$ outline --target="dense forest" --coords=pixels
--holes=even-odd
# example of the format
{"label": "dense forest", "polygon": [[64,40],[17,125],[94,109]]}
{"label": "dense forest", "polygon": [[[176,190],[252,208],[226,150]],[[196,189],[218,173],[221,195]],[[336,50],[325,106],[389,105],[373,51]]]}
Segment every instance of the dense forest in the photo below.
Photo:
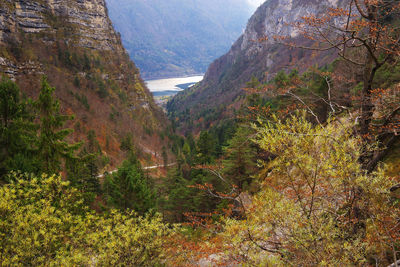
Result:
{"label": "dense forest", "polygon": [[230,118],[218,121],[199,131],[180,131],[176,114],[171,114],[171,124],[163,137],[171,141],[159,150],[164,162],[162,177],[154,176],[141,166],[138,149],[129,135],[119,146],[126,160],[114,172],[99,174],[107,161],[94,131],[90,131],[82,142],[72,142],[69,122],[74,119],[73,114],[62,113],[55,89],[44,76],[36,98],[27,97],[16,83],[5,77],[0,82],[0,260],[3,265],[52,266],[309,266],[397,266],[400,262],[400,64],[400,34],[398,29],[400,6],[396,1],[353,1],[342,8],[330,8],[321,19],[311,15],[292,26],[314,42],[310,47],[299,47],[284,36],[275,36],[282,46],[311,50],[335,50],[339,57],[324,66],[315,66],[303,71],[295,69],[281,70],[270,80],[250,79]]}

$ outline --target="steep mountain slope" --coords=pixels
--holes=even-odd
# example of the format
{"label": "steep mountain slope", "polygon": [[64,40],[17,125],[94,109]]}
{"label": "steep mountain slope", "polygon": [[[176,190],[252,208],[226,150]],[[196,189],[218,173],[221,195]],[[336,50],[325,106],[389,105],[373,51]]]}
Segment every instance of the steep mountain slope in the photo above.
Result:
{"label": "steep mountain slope", "polygon": [[105,0],[81,0],[77,1],[43,0],[0,0],[0,71],[15,80],[28,96],[35,97],[39,91],[41,77],[46,74],[51,85],[57,87],[56,94],[61,101],[63,112],[76,114],[76,119],[71,127],[75,129],[74,140],[82,140],[90,129],[94,129],[102,147],[112,159],[112,164],[118,164],[124,156],[120,149],[120,144],[123,139],[132,136],[138,149],[150,153],[164,144],[158,134],[165,129],[165,118],[161,110],[155,105],[151,95],[141,79],[139,72],[123,47],[120,38],[116,33],[108,16]]}
{"label": "steep mountain slope", "polygon": [[[299,20],[304,16],[326,12],[328,7],[341,5],[346,0],[269,0],[260,6],[250,20],[244,33],[234,44],[228,53],[216,60],[209,66],[204,79],[200,84],[176,96],[169,102],[168,107],[171,116],[187,130],[207,127],[215,122],[232,114],[234,106],[227,107],[238,100],[243,94],[243,88],[253,75],[260,80],[268,80],[281,70],[288,70],[296,68],[301,71],[314,64],[321,66],[332,61],[334,55],[330,52],[316,54],[300,49],[292,49],[274,42],[273,35],[291,36],[292,40],[298,44],[304,44],[310,42],[301,37],[297,31],[288,25]],[[259,38],[269,37],[267,41],[259,41]]]}
{"label": "steep mountain slope", "polygon": [[255,6],[244,0],[167,0],[107,0],[110,12],[110,16],[117,30],[121,32],[124,43],[131,56],[137,64],[145,78],[165,78],[204,73],[208,65],[215,59],[226,51],[243,31],[247,21]]}

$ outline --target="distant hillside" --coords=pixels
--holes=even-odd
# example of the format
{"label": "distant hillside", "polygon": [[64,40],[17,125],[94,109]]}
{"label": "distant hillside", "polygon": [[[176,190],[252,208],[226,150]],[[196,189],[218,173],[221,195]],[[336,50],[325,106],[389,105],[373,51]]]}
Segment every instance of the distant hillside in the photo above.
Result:
{"label": "distant hillside", "polygon": [[165,128],[165,117],[162,111],[156,106],[151,95],[140,78],[139,71],[130,59],[122,45],[120,38],[116,33],[108,16],[105,0],[79,1],[0,0],[0,73],[7,75],[15,81],[28,96],[36,97],[40,89],[41,76],[46,75],[51,85],[56,87],[56,95],[60,100],[63,112],[77,114],[74,124],[69,126],[75,129],[74,140],[85,140],[89,130],[94,129],[102,148],[112,160],[112,165],[119,164],[124,156],[120,148],[121,141],[130,136],[138,149],[148,153],[150,159],[153,151],[163,146],[165,142],[158,136]]}
{"label": "distant hillside", "polygon": [[208,65],[219,56],[225,53],[242,32],[254,8],[249,2],[242,0],[139,0],[107,0],[110,16],[117,30],[121,33],[124,44],[131,56],[139,67],[144,78],[165,78],[204,73]]}
{"label": "distant hillside", "polygon": [[[335,57],[332,51],[312,55],[312,51],[301,49],[292,49],[286,46],[278,44],[272,39],[273,35],[292,36],[293,41],[299,44],[304,44],[311,41],[302,39],[288,24],[299,21],[301,17],[311,14],[321,14],[331,7],[341,3],[346,0],[295,0],[269,0],[259,7],[249,21],[245,31],[226,54],[214,61],[209,67],[202,82],[198,85],[176,95],[168,104],[168,110],[172,118],[186,131],[197,130],[208,127],[223,119],[231,118],[244,93],[243,89],[253,76],[262,82],[271,79],[278,71],[296,68],[301,71],[315,64],[321,66],[331,62]],[[259,42],[259,38],[269,37],[267,41]]]}

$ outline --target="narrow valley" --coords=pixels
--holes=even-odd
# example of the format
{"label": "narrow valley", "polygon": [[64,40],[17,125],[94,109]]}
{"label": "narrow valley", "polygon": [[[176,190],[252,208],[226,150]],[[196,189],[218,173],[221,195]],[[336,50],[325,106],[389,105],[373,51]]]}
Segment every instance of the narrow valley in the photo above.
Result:
{"label": "narrow valley", "polygon": [[400,4],[393,0],[159,0],[0,0],[0,266],[144,266],[189,267],[227,266],[372,266],[397,267],[400,263]]}

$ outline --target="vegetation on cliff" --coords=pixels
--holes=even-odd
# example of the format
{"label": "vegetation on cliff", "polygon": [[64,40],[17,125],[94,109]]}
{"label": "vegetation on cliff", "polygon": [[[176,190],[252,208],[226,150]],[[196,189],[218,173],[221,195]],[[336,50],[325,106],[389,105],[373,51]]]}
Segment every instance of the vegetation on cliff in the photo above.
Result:
{"label": "vegetation on cliff", "polygon": [[29,1],[0,1],[2,13],[0,15],[4,24],[0,32],[0,71],[15,81],[28,97],[37,97],[39,92],[41,77],[46,75],[50,84],[58,89],[54,91],[60,102],[60,108],[66,113],[75,114],[74,124],[67,125],[75,130],[71,138],[77,141],[86,137],[93,130],[100,146],[107,154],[113,167],[121,163],[126,155],[120,148],[121,141],[128,135],[133,136],[133,142],[139,151],[147,151],[139,155],[142,160],[147,160],[149,164],[160,161],[148,152],[154,151],[156,147],[166,145],[168,140],[161,140],[160,134],[165,131],[165,116],[155,103],[150,93],[145,86],[135,65],[130,59],[122,45],[120,37],[116,34],[108,17],[105,1],[97,0],[91,3],[67,1],[57,2]]}

